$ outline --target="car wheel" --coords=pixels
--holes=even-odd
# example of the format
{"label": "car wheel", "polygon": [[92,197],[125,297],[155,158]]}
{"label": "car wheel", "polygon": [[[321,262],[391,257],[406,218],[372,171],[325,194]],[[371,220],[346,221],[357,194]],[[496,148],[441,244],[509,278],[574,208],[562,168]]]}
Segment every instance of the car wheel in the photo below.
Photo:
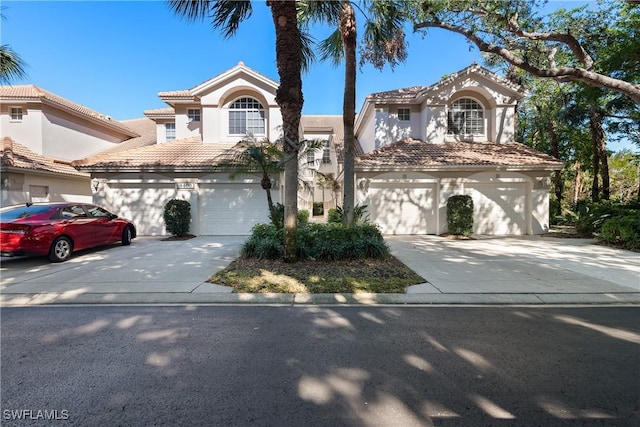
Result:
{"label": "car wheel", "polygon": [[63,262],[69,259],[72,253],[72,244],[70,239],[63,236],[56,239],[52,245],[49,254],[49,260],[52,262]]}
{"label": "car wheel", "polygon": [[122,244],[123,246],[127,246],[131,244],[132,236],[132,234],[131,227],[126,226],[123,232],[122,240]]}

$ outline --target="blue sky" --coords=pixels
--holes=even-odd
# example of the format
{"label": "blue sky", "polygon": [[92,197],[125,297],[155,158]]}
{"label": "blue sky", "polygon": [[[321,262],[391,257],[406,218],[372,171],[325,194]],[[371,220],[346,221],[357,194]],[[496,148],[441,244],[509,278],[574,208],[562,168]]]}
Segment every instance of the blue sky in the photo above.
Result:
{"label": "blue sky", "polygon": [[[179,18],[161,1],[3,1],[5,19],[1,24],[1,44],[9,44],[28,64],[28,78],[14,83],[31,83],[119,120],[143,117],[143,110],[167,106],[156,95],[161,91],[188,89],[234,66],[240,61],[259,72],[277,81],[278,77],[275,61],[274,32],[269,10],[264,2],[255,1],[253,17],[242,24],[236,36],[226,40],[207,22],[188,22]],[[444,31],[434,30],[426,37],[409,34],[409,60],[392,70],[387,67],[382,73],[370,66],[363,67],[357,77],[357,111],[361,108],[365,96],[370,93],[411,86],[432,84],[447,74],[460,70],[475,61],[482,63],[480,53],[461,37]],[[304,114],[341,114],[344,70],[329,63],[317,63],[303,76]],[[551,1],[552,7],[574,7],[581,3],[573,1]],[[315,28],[313,34],[318,40],[329,34],[326,28]]]}

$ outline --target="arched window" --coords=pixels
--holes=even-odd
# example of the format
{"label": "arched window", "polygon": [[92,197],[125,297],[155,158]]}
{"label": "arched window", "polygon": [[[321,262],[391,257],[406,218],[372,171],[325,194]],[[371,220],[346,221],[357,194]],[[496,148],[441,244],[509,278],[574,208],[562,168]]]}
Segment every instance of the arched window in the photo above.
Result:
{"label": "arched window", "polygon": [[233,102],[229,108],[229,134],[247,135],[245,134],[261,135],[265,135],[265,113],[264,108],[260,102],[252,98],[244,97]]}
{"label": "arched window", "polygon": [[468,98],[462,98],[453,102],[448,112],[448,126],[447,133],[454,135],[483,135],[485,131],[484,111],[481,105],[475,100]]}

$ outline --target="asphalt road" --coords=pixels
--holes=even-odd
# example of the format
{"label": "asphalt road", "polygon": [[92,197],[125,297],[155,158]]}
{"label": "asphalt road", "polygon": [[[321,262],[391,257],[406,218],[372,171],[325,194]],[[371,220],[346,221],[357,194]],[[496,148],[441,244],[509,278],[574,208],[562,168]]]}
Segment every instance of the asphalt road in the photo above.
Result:
{"label": "asphalt road", "polygon": [[397,426],[428,425],[469,426],[640,425],[640,307],[537,308],[533,307],[267,307],[227,306],[101,307],[57,307],[3,308],[1,314],[1,425],[166,426]]}

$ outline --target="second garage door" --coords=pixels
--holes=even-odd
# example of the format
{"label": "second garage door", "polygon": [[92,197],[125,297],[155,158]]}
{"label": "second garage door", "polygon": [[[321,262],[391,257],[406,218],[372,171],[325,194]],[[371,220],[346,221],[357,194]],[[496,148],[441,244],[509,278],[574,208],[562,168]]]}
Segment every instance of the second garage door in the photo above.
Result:
{"label": "second garage door", "polygon": [[[201,184],[201,190],[199,206],[200,220],[201,235],[248,235],[256,223],[269,223],[267,201],[265,192],[258,183],[225,183],[223,184]],[[272,191],[273,200],[278,200],[278,191]]]}
{"label": "second garage door", "polygon": [[471,195],[474,203],[474,234],[501,235],[519,235],[526,234],[526,200],[524,183],[475,183],[466,185],[467,192]]}

